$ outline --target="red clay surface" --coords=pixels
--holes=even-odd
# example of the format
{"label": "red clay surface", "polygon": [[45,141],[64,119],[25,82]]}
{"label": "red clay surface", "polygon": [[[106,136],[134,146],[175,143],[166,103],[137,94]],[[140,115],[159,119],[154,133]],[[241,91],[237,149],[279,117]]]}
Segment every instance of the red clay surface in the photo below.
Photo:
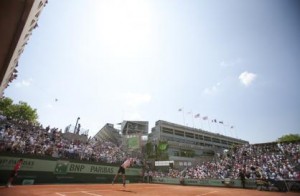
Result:
{"label": "red clay surface", "polygon": [[226,188],[191,186],[172,185],[152,184],[141,184],[127,184],[126,188],[123,188],[121,184],[85,184],[51,185],[24,185],[14,186],[10,188],[0,187],[0,196],[141,196],[209,196],[254,196],[278,196],[282,195],[287,196],[299,196],[299,193],[288,192],[288,193],[273,192],[253,190],[248,189]]}

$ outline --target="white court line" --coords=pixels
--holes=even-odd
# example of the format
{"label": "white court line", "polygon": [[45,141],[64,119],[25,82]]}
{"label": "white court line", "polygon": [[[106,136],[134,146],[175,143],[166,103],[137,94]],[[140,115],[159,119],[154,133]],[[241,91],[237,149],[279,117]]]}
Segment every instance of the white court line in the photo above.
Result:
{"label": "white court line", "polygon": [[[86,192],[100,191],[104,191],[102,189],[100,190],[80,190],[76,191],[64,192],[59,192],[62,193],[73,193]],[[64,194],[64,196],[65,196],[65,195]]]}
{"label": "white court line", "polygon": [[55,193],[61,196],[65,196],[65,195],[57,192]]}
{"label": "white court line", "polygon": [[102,196],[102,195],[91,193],[90,193],[86,191],[81,191],[81,193],[84,193],[89,195],[98,196]]}
{"label": "white court line", "polygon": [[209,192],[198,195],[196,196],[203,196],[214,193],[219,192],[217,191],[213,191]]}
{"label": "white court line", "polygon": [[[115,188],[121,188],[123,189],[123,187],[115,187],[113,188],[115,189],[107,189],[91,190],[80,190],[76,191],[64,192],[56,193],[59,194],[61,193],[61,196],[66,196],[62,194],[73,193],[87,192],[91,192],[104,191],[117,191]],[[127,186],[129,187],[124,188],[127,189],[134,189],[132,190],[142,189],[153,188],[151,187],[146,187],[134,188]]]}

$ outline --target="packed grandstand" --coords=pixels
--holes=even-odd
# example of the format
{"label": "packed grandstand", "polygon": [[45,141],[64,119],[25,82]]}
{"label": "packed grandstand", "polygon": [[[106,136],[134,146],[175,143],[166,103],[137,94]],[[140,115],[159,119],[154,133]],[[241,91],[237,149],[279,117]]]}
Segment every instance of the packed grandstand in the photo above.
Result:
{"label": "packed grandstand", "polygon": [[[193,165],[178,167],[171,167],[167,170],[163,170],[148,163],[147,157],[140,153],[138,158],[139,164],[143,169],[144,175],[150,175],[154,178],[160,178],[164,177],[173,178],[196,179],[200,180],[207,179],[240,179],[239,174],[241,170],[245,170],[245,178],[255,180],[259,179],[272,180],[291,180],[300,181],[300,175],[299,169],[300,161],[300,142],[294,142],[280,143],[275,142],[263,144],[247,144],[233,147],[221,153],[217,153],[208,161],[203,161],[193,162]],[[37,157],[48,157],[67,160],[78,160],[96,163],[117,164],[125,160],[130,154],[124,146],[108,141],[103,141],[95,140],[90,138],[85,141],[73,140],[64,138],[62,131],[55,128],[44,128],[41,126],[35,126],[31,124],[2,118],[0,130],[0,154],[31,155]]]}

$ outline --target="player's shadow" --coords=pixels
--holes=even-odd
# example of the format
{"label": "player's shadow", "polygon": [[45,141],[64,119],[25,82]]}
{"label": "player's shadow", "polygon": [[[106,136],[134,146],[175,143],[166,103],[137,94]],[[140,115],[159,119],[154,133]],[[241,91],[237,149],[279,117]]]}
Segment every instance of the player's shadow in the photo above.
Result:
{"label": "player's shadow", "polygon": [[129,190],[125,190],[124,189],[120,190],[117,191],[119,191],[131,193],[137,193],[137,192]]}

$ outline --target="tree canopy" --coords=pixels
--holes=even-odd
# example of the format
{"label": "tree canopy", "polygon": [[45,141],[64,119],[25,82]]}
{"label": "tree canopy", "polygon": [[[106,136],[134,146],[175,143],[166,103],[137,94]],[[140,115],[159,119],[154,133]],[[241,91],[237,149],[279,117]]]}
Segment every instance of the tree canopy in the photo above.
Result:
{"label": "tree canopy", "polygon": [[288,135],[284,135],[277,139],[279,140],[276,141],[283,142],[289,142],[296,141],[300,141],[300,135],[298,134],[286,134]]}
{"label": "tree canopy", "polygon": [[146,144],[146,149],[145,149],[147,157],[148,158],[154,158],[158,160],[168,160],[169,157],[168,156],[167,149],[168,151],[168,142],[166,141],[159,141],[158,144],[155,144],[151,142],[151,141]]}
{"label": "tree canopy", "polygon": [[18,120],[27,121],[34,123],[37,122],[38,117],[37,110],[32,108],[32,107],[25,102],[20,101],[18,104],[14,104],[12,99],[6,97],[0,99],[0,111],[2,111],[2,114],[7,117],[10,118]]}

